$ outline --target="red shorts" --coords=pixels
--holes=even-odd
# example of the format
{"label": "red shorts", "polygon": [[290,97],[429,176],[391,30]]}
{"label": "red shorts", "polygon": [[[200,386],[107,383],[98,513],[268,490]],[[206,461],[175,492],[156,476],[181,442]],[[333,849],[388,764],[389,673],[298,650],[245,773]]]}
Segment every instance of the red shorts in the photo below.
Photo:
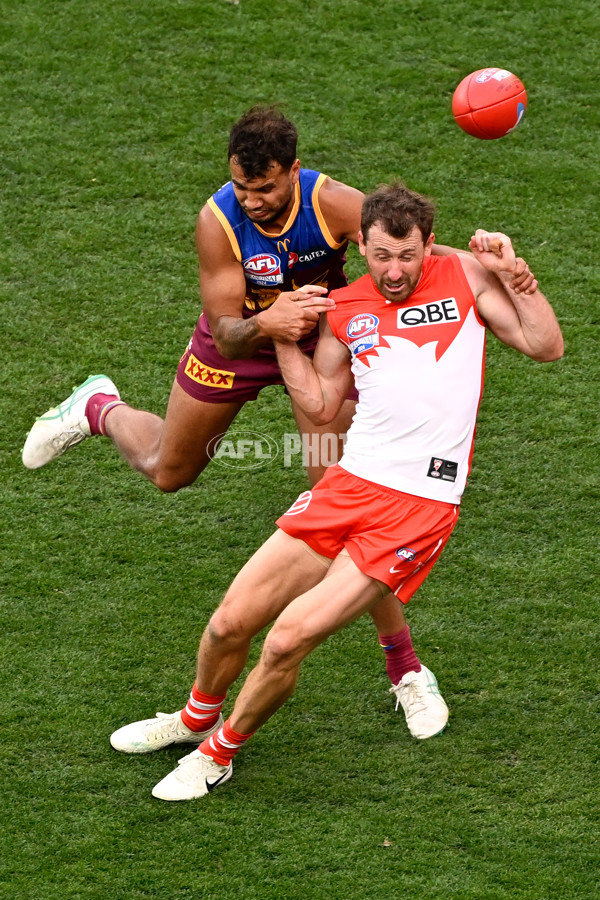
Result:
{"label": "red shorts", "polygon": [[[284,385],[273,345],[263,348],[251,359],[232,360],[226,359],[217,351],[206,317],[202,314],[186,351],[180,361],[177,372],[177,382],[188,395],[203,402],[218,403],[255,401],[262,388],[271,385]],[[318,338],[318,329],[299,343],[303,351],[312,357]],[[348,398],[355,400],[358,396],[354,388]]]}
{"label": "red shorts", "polygon": [[318,553],[333,559],[345,548],[352,560],[363,573],[389,586],[401,602],[406,604],[428,575],[441,553],[457,521],[459,506],[410,495],[358,478],[337,465],[332,465],[314,488],[301,494],[287,512],[277,520],[278,527],[291,536],[300,539]]}

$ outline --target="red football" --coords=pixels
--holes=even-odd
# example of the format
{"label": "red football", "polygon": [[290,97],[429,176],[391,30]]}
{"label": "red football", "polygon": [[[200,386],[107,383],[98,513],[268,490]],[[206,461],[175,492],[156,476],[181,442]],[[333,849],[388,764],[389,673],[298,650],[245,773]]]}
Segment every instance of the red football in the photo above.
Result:
{"label": "red football", "polygon": [[514,75],[505,69],[497,68],[484,68],[471,73],[460,82],[454,93],[452,103],[452,113],[458,125],[468,134],[484,140],[501,138],[515,128],[523,118],[527,105],[527,96],[523,83]]}

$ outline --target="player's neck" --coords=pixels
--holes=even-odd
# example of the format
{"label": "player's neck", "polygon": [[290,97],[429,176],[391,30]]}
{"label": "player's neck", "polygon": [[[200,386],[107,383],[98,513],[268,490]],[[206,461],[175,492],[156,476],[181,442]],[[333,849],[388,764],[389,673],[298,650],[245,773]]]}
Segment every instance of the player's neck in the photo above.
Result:
{"label": "player's neck", "polygon": [[276,219],[268,223],[255,222],[254,224],[261,230],[266,233],[273,236],[277,236],[281,234],[289,223],[289,220],[295,205],[295,194],[293,194],[288,204],[278,215]]}

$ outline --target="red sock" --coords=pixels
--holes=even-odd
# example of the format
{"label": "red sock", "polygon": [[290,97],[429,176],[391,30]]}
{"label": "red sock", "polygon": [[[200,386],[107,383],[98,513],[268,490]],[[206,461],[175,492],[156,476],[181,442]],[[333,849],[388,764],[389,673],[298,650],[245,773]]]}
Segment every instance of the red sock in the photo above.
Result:
{"label": "red sock", "polygon": [[407,624],[401,631],[393,635],[379,635],[379,641],[386,655],[386,671],[393,684],[397,684],[406,673],[410,671],[420,672],[421,664],[412,645],[409,626]]}
{"label": "red sock", "polygon": [[254,733],[241,734],[232,729],[230,725],[230,719],[229,718],[218,731],[200,744],[198,749],[205,755],[210,757],[219,764],[225,766],[229,764],[245,743]]}
{"label": "red sock", "polygon": [[108,395],[100,393],[91,396],[88,400],[86,405],[85,414],[89,424],[92,435],[105,434],[104,427],[104,420],[108,411],[116,406],[126,404],[115,395]]}
{"label": "red sock", "polygon": [[219,717],[226,695],[221,696],[217,696],[206,694],[198,690],[194,683],[187,706],[182,710],[181,715],[182,722],[193,731],[200,732],[206,731],[216,723]]}

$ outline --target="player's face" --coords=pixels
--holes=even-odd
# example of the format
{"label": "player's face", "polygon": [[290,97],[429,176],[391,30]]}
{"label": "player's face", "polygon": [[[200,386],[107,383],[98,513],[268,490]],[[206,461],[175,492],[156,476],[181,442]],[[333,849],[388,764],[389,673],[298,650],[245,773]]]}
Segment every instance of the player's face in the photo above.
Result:
{"label": "player's face", "polygon": [[365,257],[368,270],[375,285],[385,299],[391,302],[402,302],[408,298],[416,288],[421,276],[424,258],[430,254],[434,238],[433,233],[425,243],[418,227],[414,226],[412,230],[405,238],[397,239],[392,237],[376,222],[369,228],[366,243],[359,232],[359,247],[361,254]]}
{"label": "player's face", "polygon": [[232,157],[229,162],[232,182],[235,195],[243,211],[249,219],[262,227],[272,225],[281,226],[285,224],[293,206],[295,186],[299,178],[300,161],[296,160],[290,169],[283,169],[279,163],[273,161],[264,176],[248,179],[243,170]]}

